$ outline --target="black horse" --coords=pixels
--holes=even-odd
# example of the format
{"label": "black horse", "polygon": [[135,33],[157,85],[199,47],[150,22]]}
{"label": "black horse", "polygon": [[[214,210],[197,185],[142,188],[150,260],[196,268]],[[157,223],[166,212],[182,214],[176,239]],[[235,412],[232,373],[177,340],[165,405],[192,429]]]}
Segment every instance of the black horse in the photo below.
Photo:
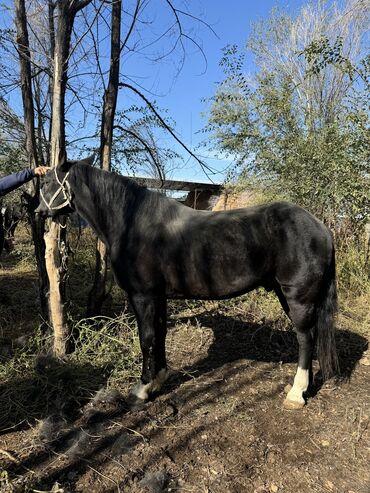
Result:
{"label": "black horse", "polygon": [[0,200],[0,256],[4,248],[8,254],[9,253],[14,250],[14,241],[15,231],[17,227],[20,222],[25,216],[27,211],[23,202],[20,204],[14,204],[4,203]]}
{"label": "black horse", "polygon": [[166,327],[166,300],[177,298],[208,299],[223,299],[237,296],[261,286],[276,293],[284,309],[294,324],[299,344],[298,367],[293,386],[283,403],[286,408],[301,408],[305,402],[303,395],[307,390],[311,376],[312,353],[316,341],[318,357],[323,377],[328,378],[339,372],[335,341],[334,315],[336,308],[335,258],[332,236],[328,228],[307,211],[290,203],[280,202],[243,209],[220,212],[196,211],[162,195],[138,185],[132,180],[91,167],[87,161],[70,161],[48,173],[41,191],[41,202],[36,211],[52,216],[75,210],[87,221],[107,246],[116,278],[121,288],[126,291],[137,319],[143,358],[142,377],[131,393],[138,401],[147,399],[151,393],[158,391],[167,377],[165,349]]}
{"label": "black horse", "polygon": [[2,211],[2,205],[0,201],[0,256],[1,256],[4,246],[5,233],[4,230],[4,221]]}
{"label": "black horse", "polygon": [[26,210],[24,210],[23,204],[5,204],[1,209],[2,216],[4,221],[3,225],[4,231],[4,241],[3,241],[6,252],[9,253],[14,250],[14,241],[15,231],[18,225],[23,218],[26,214]]}

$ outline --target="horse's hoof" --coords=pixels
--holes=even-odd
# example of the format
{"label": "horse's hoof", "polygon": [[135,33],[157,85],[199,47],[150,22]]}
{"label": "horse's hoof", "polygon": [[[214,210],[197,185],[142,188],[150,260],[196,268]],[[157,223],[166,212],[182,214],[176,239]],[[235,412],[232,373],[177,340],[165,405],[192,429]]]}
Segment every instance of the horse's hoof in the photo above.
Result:
{"label": "horse's hoof", "polygon": [[296,410],[301,409],[305,406],[305,402],[304,400],[300,401],[294,401],[289,399],[285,399],[283,403],[283,408],[289,410]]}

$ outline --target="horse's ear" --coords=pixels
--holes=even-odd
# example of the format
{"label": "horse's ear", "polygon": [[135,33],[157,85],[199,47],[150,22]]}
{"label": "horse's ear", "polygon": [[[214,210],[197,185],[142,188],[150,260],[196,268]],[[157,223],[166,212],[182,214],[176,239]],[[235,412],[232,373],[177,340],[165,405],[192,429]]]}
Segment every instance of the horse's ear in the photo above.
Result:
{"label": "horse's ear", "polygon": [[74,164],[82,164],[93,165],[95,158],[95,154],[92,155],[82,160],[69,160],[65,161],[58,166],[59,169],[63,172],[68,172]]}
{"label": "horse's ear", "polygon": [[95,160],[95,154],[92,154],[92,155],[80,161],[81,163],[89,165],[93,165]]}
{"label": "horse's ear", "polygon": [[68,172],[70,169],[77,161],[69,160],[67,160],[65,161],[56,168],[60,169],[63,172]]}

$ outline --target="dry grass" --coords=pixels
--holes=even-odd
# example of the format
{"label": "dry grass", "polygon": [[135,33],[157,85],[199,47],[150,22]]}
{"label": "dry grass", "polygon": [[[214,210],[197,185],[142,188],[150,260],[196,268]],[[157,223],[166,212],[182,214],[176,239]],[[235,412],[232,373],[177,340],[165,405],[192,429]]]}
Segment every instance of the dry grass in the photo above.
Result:
{"label": "dry grass", "polygon": [[0,366],[0,400],[2,404],[0,410],[0,431],[6,427],[19,425],[26,420],[31,423],[47,415],[58,414],[67,418],[88,401],[100,388],[114,386],[125,392],[139,374],[139,346],[136,328],[132,318],[125,313],[116,318],[100,317],[81,320],[73,326],[73,335],[76,339],[76,349],[73,354],[67,356],[63,359],[55,359],[49,355],[50,338],[39,331],[28,339],[25,345],[2,359]]}

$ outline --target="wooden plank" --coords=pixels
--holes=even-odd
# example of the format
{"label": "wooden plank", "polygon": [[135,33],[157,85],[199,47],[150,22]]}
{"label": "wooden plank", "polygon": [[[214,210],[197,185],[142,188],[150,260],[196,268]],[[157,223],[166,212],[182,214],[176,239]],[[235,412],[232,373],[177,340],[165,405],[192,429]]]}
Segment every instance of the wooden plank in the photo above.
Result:
{"label": "wooden plank", "polygon": [[168,180],[162,181],[158,179],[143,177],[138,177],[126,176],[126,178],[133,180],[140,185],[145,186],[152,189],[162,189],[180,191],[204,191],[202,190],[212,191],[216,193],[220,193],[222,185],[218,184],[182,181]]}

